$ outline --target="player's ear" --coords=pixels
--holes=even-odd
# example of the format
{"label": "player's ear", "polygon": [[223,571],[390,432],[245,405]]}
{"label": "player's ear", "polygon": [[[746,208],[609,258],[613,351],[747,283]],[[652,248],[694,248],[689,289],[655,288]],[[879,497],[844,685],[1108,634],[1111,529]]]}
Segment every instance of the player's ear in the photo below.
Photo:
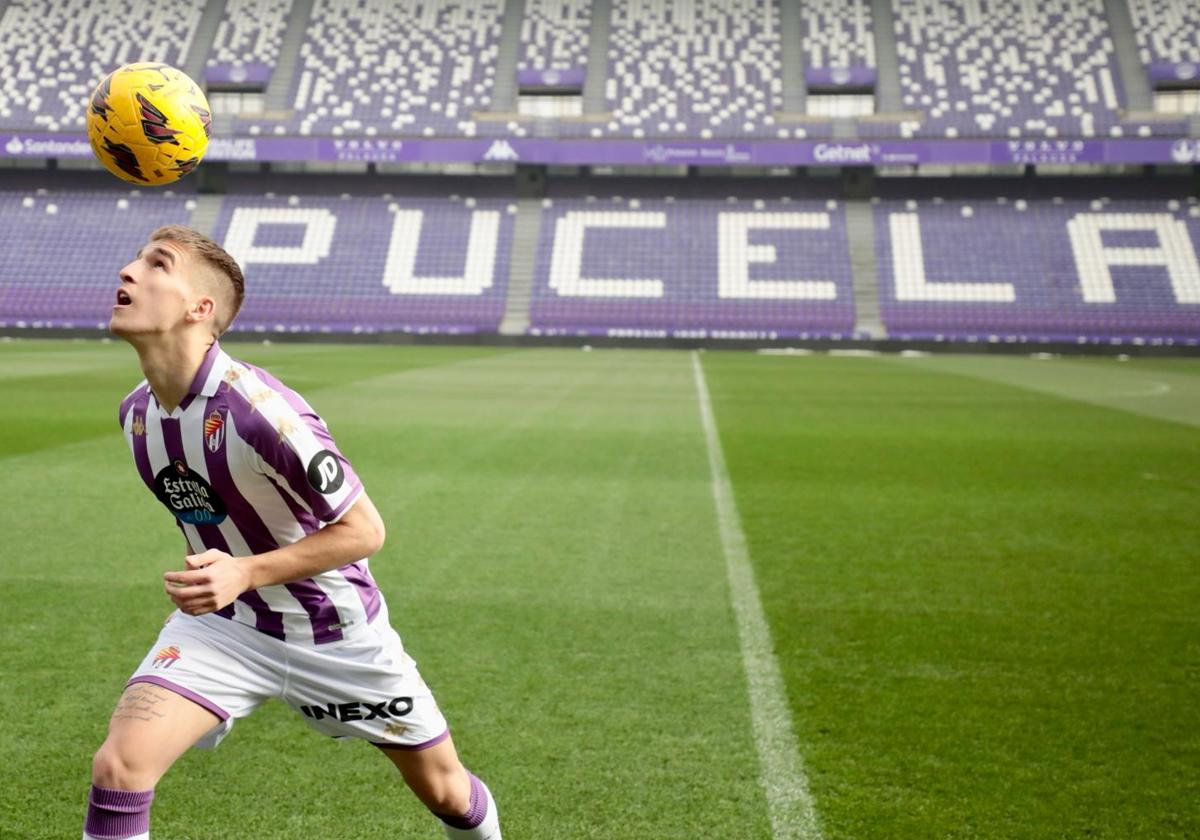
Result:
{"label": "player's ear", "polygon": [[209,322],[215,319],[216,315],[216,300],[210,295],[201,295],[192,302],[185,316],[189,323],[194,323]]}

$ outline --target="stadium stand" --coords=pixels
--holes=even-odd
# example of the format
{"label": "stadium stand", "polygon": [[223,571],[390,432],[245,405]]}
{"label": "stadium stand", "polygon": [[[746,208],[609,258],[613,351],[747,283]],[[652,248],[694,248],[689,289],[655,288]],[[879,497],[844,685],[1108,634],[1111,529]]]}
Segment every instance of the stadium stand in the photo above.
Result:
{"label": "stadium stand", "polygon": [[225,69],[230,81],[239,81],[233,69],[241,66],[243,75],[253,73],[253,69],[261,68],[261,73],[253,80],[262,83],[268,82],[277,62],[292,6],[292,0],[227,0],[207,64],[210,72],[219,68]]}
{"label": "stadium stand", "polygon": [[[505,188],[481,178],[465,183],[436,178],[390,179],[388,193],[336,193],[337,183],[326,181],[326,194],[315,194],[312,183],[284,180],[246,181],[224,198],[213,233],[244,266],[248,288],[254,289],[239,320],[241,330],[366,332],[389,331],[460,333],[497,330],[504,310],[515,204]],[[454,193],[468,187],[468,196]]]}
{"label": "stadium stand", "polygon": [[[861,138],[1037,138],[1186,136],[1188,119],[1125,114],[1125,96],[1103,0],[894,0],[902,113],[859,120],[855,129]],[[260,135],[460,137],[529,134],[529,125],[479,117],[493,106],[504,0],[314,0],[294,74],[290,62],[270,114],[229,121],[234,133]],[[783,96],[780,0],[613,0],[603,104],[608,119],[539,120],[538,137],[749,139],[822,139],[834,133],[827,121],[779,120]],[[142,0],[11,0],[0,23],[0,59],[10,70],[0,78],[0,127],[25,130],[81,131],[87,94],[102,75],[122,63],[141,59],[184,65],[206,5],[194,0],[165,7]],[[871,3],[814,0],[801,4],[800,49],[810,85],[871,87],[877,73]],[[232,0],[223,6],[211,52],[198,63],[214,81],[266,85],[275,69],[295,0]],[[542,83],[579,85],[588,60],[592,0],[526,0],[516,75]],[[1200,6],[1183,0],[1129,0],[1141,62],[1153,72],[1200,75]],[[292,116],[278,118],[281,103]]]}
{"label": "stadium stand", "polygon": [[[296,116],[285,128],[302,134],[374,136],[378,134],[417,134],[425,136],[472,136],[477,132],[472,112],[489,107],[500,34],[501,0],[427,0],[421,3],[396,3],[389,0],[316,0],[303,46],[292,101]],[[263,126],[252,120],[247,127],[252,133]]]}
{"label": "stadium stand", "polygon": [[1041,184],[1017,199],[989,184],[963,180],[923,187],[894,188],[876,204],[876,251],[882,317],[890,337],[979,339],[1017,337],[1036,340],[1163,338],[1196,340],[1200,332],[1200,203],[1176,187],[1115,180],[1096,184]]}
{"label": "stadium stand", "polygon": [[612,118],[604,129],[590,129],[594,136],[668,137],[804,136],[804,129],[790,129],[776,125],[774,115],[782,106],[781,58],[778,0],[625,0],[614,4],[606,94]]}
{"label": "stadium stand", "polygon": [[[780,0],[524,0],[522,26],[504,0],[312,0],[238,0],[209,9],[197,0],[166,9],[143,0],[10,0],[0,21],[0,126],[36,137],[11,136],[1,150],[13,160],[0,179],[1,246],[11,256],[0,277],[0,324],[96,326],[106,321],[114,272],[158,223],[189,221],[211,231],[244,261],[254,293],[238,328],[261,331],[496,332],[502,322],[539,334],[698,337],[855,337],[881,333],[898,339],[1200,341],[1200,206],[1185,175],[1200,161],[1200,142],[1184,116],[1127,111],[1118,67],[1169,64],[1176,76],[1200,65],[1200,6],[1178,0],[1130,0],[1132,22],[1109,25],[1103,0],[893,0],[904,113],[833,122],[781,111],[784,48],[799,48],[811,80],[875,79],[874,7],[882,22],[888,7],[862,0],[810,0],[789,9],[793,44],[783,44]],[[331,163],[329,146],[313,143],[313,170],[359,166],[366,174],[263,174],[261,160],[208,164],[172,192],[130,191],[65,159],[40,172],[26,171],[31,141],[53,151],[71,144],[39,139],[44,132],[81,132],[88,93],[99,77],[121,62],[146,59],[195,65],[216,28],[207,69],[279,64],[271,98],[288,93],[295,113],[238,120],[236,129],[272,135],[402,138],[496,136],[484,159],[516,168],[515,178],[396,175],[408,162]],[[997,138],[986,150],[1032,144],[1031,156],[989,157],[1002,172],[1027,163],[1027,179],[895,178],[863,174],[882,155],[858,137]],[[489,116],[503,19],[507,63],[518,73],[596,74],[587,85],[603,92],[607,113],[527,123]],[[602,177],[531,167],[504,139],[530,130],[539,137],[647,139],[605,146],[670,178]],[[1074,162],[1068,139],[1158,137],[1156,157],[1168,177],[1054,180],[1041,174],[1046,166],[1126,164],[1099,154],[1124,142],[1085,144]],[[745,151],[784,147],[756,140],[833,138],[836,143],[809,144],[818,170],[775,169]],[[723,177],[693,177],[691,145],[725,155]],[[296,73],[289,59],[303,35]]]}
{"label": "stadium stand", "polygon": [[1139,56],[1144,64],[1149,65],[1158,62],[1200,64],[1200,5],[1190,0],[1128,0],[1139,49]]}
{"label": "stadium stand", "polygon": [[[518,201],[508,178],[283,176],[246,174],[219,202],[212,231],[244,264],[251,296],[236,328],[254,332],[496,332],[505,313],[510,265],[526,259],[533,263],[528,332],[535,335],[703,338],[855,338],[856,296],[852,249],[873,248],[846,225],[849,209],[871,206],[847,201],[829,180],[566,178],[550,180],[541,207],[541,236],[514,255]],[[1145,341],[1200,343],[1200,199],[1166,179],[1042,179],[1001,183],[986,179],[881,179],[872,202],[878,308],[889,337],[902,340]],[[197,195],[113,188],[104,173],[8,173],[0,186],[0,247],[9,257],[0,271],[0,325],[97,327],[106,321],[117,272],[159,223],[190,223]]]}
{"label": "stadium stand", "polygon": [[[0,326],[20,325],[93,328],[106,326],[117,287],[117,273],[144,243],[147,232],[162,224],[187,224],[195,202],[186,190],[159,192],[113,189],[112,179],[98,173],[80,173],[69,181],[9,172],[0,184],[0,252],[5,256],[0,274]],[[46,188],[46,183],[54,183],[58,188]]]}
{"label": "stadium stand", "polygon": [[795,198],[796,187],[746,181],[715,185],[688,183],[667,186],[634,181],[564,181],[551,190],[546,202],[535,267],[530,324],[535,332],[583,334],[682,335],[697,331],[720,335],[851,335],[855,321],[844,212],[838,201],[811,188]]}
{"label": "stadium stand", "polygon": [[1119,123],[1123,97],[1102,0],[1047,0],[1039,4],[1009,0],[894,0],[903,106],[923,113],[919,126],[907,122],[900,127],[905,136],[1087,137],[1108,135]]}
{"label": "stadium stand", "polygon": [[117,10],[111,4],[80,0],[12,0],[0,20],[0,65],[6,69],[0,76],[0,123],[7,128],[82,131],[88,95],[99,80],[117,66],[136,61],[152,61],[180,65],[186,55],[205,4],[199,0],[182,0],[169,6],[147,0],[125,0]]}
{"label": "stadium stand", "polygon": [[807,0],[802,5],[803,47],[806,67],[810,69],[843,70],[851,68],[875,68],[876,64],[870,3],[865,0]]}
{"label": "stadium stand", "polygon": [[586,67],[591,11],[591,0],[526,0],[521,32],[522,50],[517,70],[554,71],[580,70]]}

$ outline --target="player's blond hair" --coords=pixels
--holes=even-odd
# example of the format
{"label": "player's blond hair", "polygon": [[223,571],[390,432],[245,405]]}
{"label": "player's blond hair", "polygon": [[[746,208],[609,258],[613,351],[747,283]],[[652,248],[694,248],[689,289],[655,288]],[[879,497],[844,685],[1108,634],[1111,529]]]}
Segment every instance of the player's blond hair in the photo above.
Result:
{"label": "player's blond hair", "polygon": [[244,301],[244,275],[236,260],[217,242],[193,229],[182,225],[165,225],[150,233],[149,242],[167,240],[185,248],[190,255],[211,270],[221,284],[225,306],[218,308],[213,324],[217,337],[225,332],[238,314]]}

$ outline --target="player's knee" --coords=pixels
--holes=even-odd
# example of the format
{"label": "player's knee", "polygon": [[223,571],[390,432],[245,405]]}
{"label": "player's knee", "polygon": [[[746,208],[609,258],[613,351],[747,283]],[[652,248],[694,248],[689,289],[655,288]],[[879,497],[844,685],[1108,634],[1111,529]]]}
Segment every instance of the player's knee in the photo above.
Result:
{"label": "player's knee", "polygon": [[429,810],[436,815],[457,817],[466,813],[470,808],[470,783],[465,771],[460,769],[457,773],[447,772],[427,777],[415,792]]}
{"label": "player's knee", "polygon": [[92,767],[92,781],[96,786],[118,790],[141,791],[153,788],[159,779],[160,773],[131,757],[110,741],[106,741],[94,755]]}

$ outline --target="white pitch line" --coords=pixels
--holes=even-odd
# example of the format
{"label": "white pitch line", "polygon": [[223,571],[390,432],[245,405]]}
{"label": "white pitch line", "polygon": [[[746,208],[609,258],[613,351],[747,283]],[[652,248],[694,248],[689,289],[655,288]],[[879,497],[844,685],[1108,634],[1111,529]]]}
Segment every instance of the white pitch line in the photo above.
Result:
{"label": "white pitch line", "polygon": [[784,685],[757,587],[718,435],[706,381],[697,352],[691,354],[695,384],[707,447],[713,493],[742,656],[747,679],[752,724],[761,767],[761,780],[767,799],[773,835],[778,840],[823,840],[823,835],[810,791],[788,705]]}

